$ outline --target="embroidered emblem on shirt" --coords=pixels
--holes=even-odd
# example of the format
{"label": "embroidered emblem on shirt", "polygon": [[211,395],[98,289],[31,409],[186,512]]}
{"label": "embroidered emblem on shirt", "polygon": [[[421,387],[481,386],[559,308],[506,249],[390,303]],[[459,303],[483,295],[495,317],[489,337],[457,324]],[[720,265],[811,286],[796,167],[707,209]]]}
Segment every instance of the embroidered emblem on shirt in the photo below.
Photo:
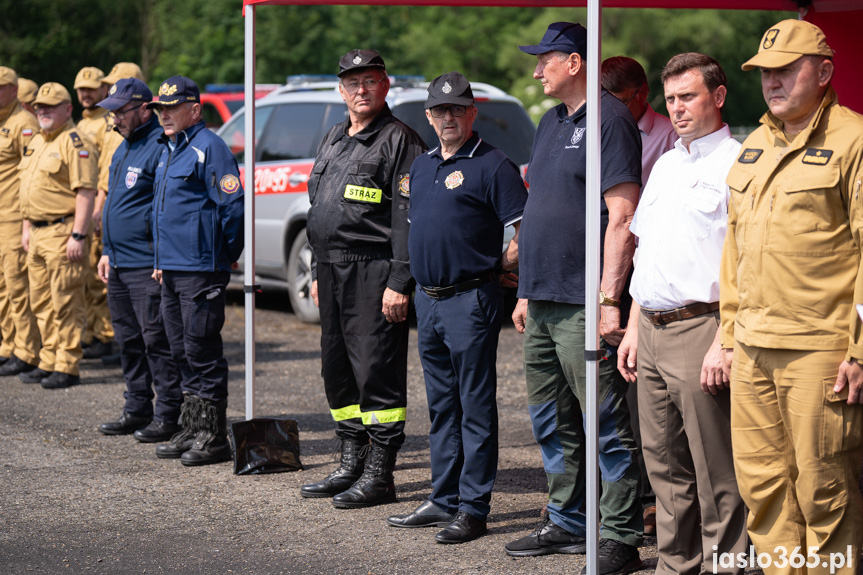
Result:
{"label": "embroidered emblem on shirt", "polygon": [[779,33],[779,29],[769,29],[765,35],[763,43],[763,49],[770,49],[775,43],[776,38]]}
{"label": "embroidered emblem on shirt", "polygon": [[84,159],[89,158],[89,152],[86,150],[80,150],[78,153],[79,157]]}
{"label": "embroidered emblem on shirt", "polygon": [[[9,136],[10,132],[11,131],[7,128],[4,128],[0,129],[0,135],[5,136]],[[22,135],[24,132],[24,130],[22,130]]]}
{"label": "embroidered emblem on shirt", "polygon": [[74,147],[82,147],[83,143],[81,139],[76,132],[69,132],[69,136],[73,143]]}
{"label": "embroidered emblem on shirt", "polygon": [[399,180],[399,191],[401,196],[406,197],[410,196],[409,178],[409,174],[403,174]]}
{"label": "embroidered emblem on shirt", "polygon": [[362,58],[358,55],[352,60],[353,64],[357,65],[361,63],[362,62]]}
{"label": "embroidered emblem on shirt", "polygon": [[447,80],[444,85],[441,89],[443,93],[448,94],[452,91],[452,88],[450,84],[449,84]]}
{"label": "embroidered emblem on shirt", "polygon": [[575,127],[571,140],[571,144],[574,145],[578,144],[581,140],[586,130],[586,128]]}
{"label": "embroidered emblem on shirt", "polygon": [[240,188],[240,184],[239,179],[234,175],[230,174],[224,176],[220,181],[220,186],[221,190],[227,194],[233,194]]}
{"label": "embroidered emblem on shirt", "polygon": [[28,128],[29,129],[22,129],[22,135],[26,137],[29,137],[33,135],[33,130]]}
{"label": "embroidered emblem on shirt", "polygon": [[755,163],[763,153],[763,149],[750,149],[746,148],[739,157],[738,160],[739,163]]}
{"label": "embroidered emblem on shirt", "polygon": [[25,148],[24,151],[23,156],[30,156],[32,155],[34,151],[33,149]]}
{"label": "embroidered emblem on shirt", "polygon": [[802,158],[802,162],[807,164],[822,165],[826,165],[833,154],[832,150],[819,149],[813,148],[808,148]]}
{"label": "embroidered emblem on shirt", "polygon": [[127,189],[131,189],[135,184],[139,175],[135,172],[129,171],[126,176],[125,180],[125,184]]}
{"label": "embroidered emblem on shirt", "polygon": [[464,181],[464,174],[460,171],[455,171],[448,175],[445,181],[445,187],[451,190],[456,188],[462,185]]}

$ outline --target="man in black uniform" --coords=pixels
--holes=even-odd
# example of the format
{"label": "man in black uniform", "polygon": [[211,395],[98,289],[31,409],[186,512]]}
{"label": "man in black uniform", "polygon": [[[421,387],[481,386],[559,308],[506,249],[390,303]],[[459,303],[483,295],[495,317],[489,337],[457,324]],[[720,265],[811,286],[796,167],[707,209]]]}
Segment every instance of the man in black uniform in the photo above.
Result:
{"label": "man in black uniform", "polygon": [[373,50],[352,50],[340,59],[339,90],[348,107],[349,119],[333,127],[320,144],[308,186],[311,204],[306,228],[314,259],[312,297],[320,309],[322,332],[322,371],[328,402],[342,443],[340,467],[321,482],[301,486],[302,497],[333,497],[333,505],[340,508],[366,507],[396,500],[393,476],[396,454],[404,440],[408,330],[407,316],[411,279],[408,260],[409,171],[413,160],[425,150],[423,142],[413,130],[393,116],[385,100],[390,86],[383,59]]}

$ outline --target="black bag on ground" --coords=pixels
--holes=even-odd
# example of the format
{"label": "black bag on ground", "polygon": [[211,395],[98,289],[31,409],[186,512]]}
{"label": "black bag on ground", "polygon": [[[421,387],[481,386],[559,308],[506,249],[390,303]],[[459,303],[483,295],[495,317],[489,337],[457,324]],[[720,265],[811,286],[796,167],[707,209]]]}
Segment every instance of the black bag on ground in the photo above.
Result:
{"label": "black bag on ground", "polygon": [[249,420],[231,422],[229,432],[235,474],[260,474],[302,470],[303,466],[300,460],[300,452],[297,421],[283,418],[256,418]]}

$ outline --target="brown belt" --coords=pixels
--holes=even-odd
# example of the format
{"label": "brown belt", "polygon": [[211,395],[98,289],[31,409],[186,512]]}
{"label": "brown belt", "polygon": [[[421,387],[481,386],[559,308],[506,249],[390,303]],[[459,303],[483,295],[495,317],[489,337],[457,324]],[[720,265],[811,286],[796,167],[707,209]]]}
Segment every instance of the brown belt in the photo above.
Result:
{"label": "brown belt", "polygon": [[641,311],[645,318],[653,325],[664,325],[678,321],[692,318],[715,312],[719,309],[719,302],[707,303],[698,302],[683,307],[670,310],[650,310],[642,308]]}

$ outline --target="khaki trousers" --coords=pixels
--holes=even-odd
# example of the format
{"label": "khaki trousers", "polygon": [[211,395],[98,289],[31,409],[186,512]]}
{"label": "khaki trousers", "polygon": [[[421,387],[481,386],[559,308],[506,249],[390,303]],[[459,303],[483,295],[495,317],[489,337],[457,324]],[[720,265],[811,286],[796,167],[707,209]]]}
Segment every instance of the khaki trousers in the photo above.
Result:
{"label": "khaki trousers", "polygon": [[14,325],[10,311],[10,303],[7,294],[5,278],[0,272],[0,357],[8,359],[12,357],[14,350],[14,336],[15,334]]}
{"label": "khaki trousers", "polygon": [[[65,251],[73,228],[72,220],[62,224],[52,225],[40,228],[31,227],[30,241],[27,262],[30,287],[30,303],[41,333],[43,346],[40,352],[39,367],[47,371],[56,371],[78,376],[78,365],[82,357],[81,344],[81,332],[85,322],[84,301],[84,281],[89,269],[87,258],[75,263],[69,262]],[[85,244],[85,255],[88,248]]]}
{"label": "khaki trousers", "polygon": [[84,332],[82,336],[82,342],[89,344],[95,338],[103,342],[110,342],[114,337],[114,332],[107,300],[107,287],[98,276],[97,266],[102,254],[103,243],[101,237],[90,236],[89,262],[90,270],[87,275],[85,285],[85,306],[86,320]]}
{"label": "khaki trousers", "polygon": [[[714,548],[720,553],[742,553],[747,549],[746,513],[736,482],[731,448],[730,395],[726,389],[715,395],[705,394],[700,387],[700,375],[704,358],[714,339],[719,323],[718,312],[655,327],[642,316],[639,320],[637,365],[638,375],[638,400],[645,463],[656,498],[657,546],[659,557],[656,573],[698,574],[712,572]],[[743,573],[743,568],[735,567],[717,570],[721,573]]]}
{"label": "khaki trousers", "polygon": [[846,552],[851,545],[854,564],[834,572],[855,574],[863,536],[863,503],[858,487],[863,441],[863,405],[847,405],[847,388],[839,395],[832,389],[846,350],[810,351],[766,349],[735,343],[732,367],[732,437],[737,475],[742,495],[749,509],[748,528],[757,552],[771,554],[775,560],[783,550],[790,556],[796,547],[808,559],[810,550],[818,554],[818,567],[813,569],[769,566],[763,570],[769,575],[791,573],[828,573],[823,564],[830,565],[830,554]]}
{"label": "khaki trousers", "polygon": [[40,336],[36,319],[30,308],[29,284],[26,257],[22,243],[22,221],[16,222],[0,222],[0,278],[5,286],[5,303],[0,309],[3,319],[3,324],[10,322],[14,336],[7,341],[5,324],[2,329],[4,339],[0,354],[5,357],[11,357],[4,352],[8,349],[20,360],[33,365],[37,363],[40,344]]}

